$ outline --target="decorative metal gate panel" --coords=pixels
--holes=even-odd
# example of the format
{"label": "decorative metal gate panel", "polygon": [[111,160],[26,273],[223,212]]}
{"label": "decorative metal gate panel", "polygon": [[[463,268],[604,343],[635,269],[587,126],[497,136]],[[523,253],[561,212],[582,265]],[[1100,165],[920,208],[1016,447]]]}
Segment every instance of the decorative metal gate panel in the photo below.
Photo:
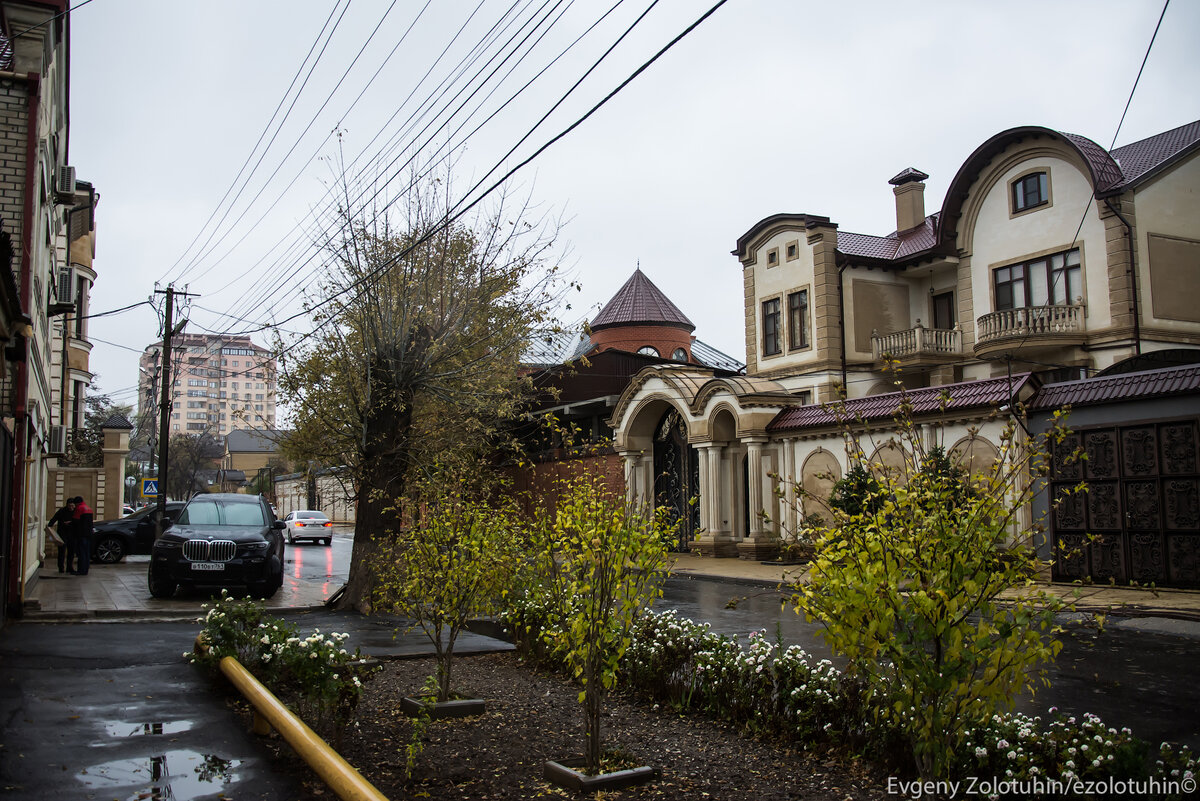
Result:
{"label": "decorative metal gate panel", "polygon": [[[1139,583],[1181,587],[1200,586],[1200,436],[1195,419],[1085,429],[1072,433],[1054,451],[1051,491],[1061,501],[1050,517],[1055,546],[1054,577],[1065,581],[1090,577],[1093,582]],[[1066,456],[1081,447],[1087,459],[1070,464]],[[1082,480],[1088,491],[1067,496],[1063,492]]]}
{"label": "decorative metal gate panel", "polygon": [[686,424],[678,412],[671,410],[664,415],[656,429],[654,439],[654,490],[657,506],[668,508],[672,522],[678,521],[678,538],[673,550],[687,551],[689,542],[694,539],[699,526],[699,504],[694,502],[699,486],[699,465],[697,451],[687,443]]}

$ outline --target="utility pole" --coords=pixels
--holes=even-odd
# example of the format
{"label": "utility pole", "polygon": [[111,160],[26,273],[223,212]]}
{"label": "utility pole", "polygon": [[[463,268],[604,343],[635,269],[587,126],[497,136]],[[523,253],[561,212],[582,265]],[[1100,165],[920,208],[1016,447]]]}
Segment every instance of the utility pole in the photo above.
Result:
{"label": "utility pole", "polygon": [[172,356],[172,337],[180,331],[187,320],[181,320],[176,331],[174,320],[174,305],[176,296],[181,295],[186,297],[190,293],[177,291],[169,284],[166,290],[155,290],[156,294],[166,294],[162,355],[162,380],[158,434],[159,460],[156,535],[161,535],[166,516],[165,512],[168,471],[169,424],[172,402],[171,360]]}

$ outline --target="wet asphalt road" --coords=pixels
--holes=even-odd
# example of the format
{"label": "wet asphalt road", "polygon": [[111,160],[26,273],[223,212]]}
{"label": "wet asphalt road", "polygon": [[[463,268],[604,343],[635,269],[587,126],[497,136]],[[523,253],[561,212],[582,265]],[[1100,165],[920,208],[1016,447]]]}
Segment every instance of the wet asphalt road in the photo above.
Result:
{"label": "wet asphalt road", "polygon": [[[1080,716],[1087,711],[1099,715],[1109,727],[1130,727],[1134,734],[1155,745],[1165,740],[1200,748],[1200,684],[1197,680],[1200,648],[1200,624],[1157,621],[1152,625],[1174,631],[1170,634],[1141,630],[1139,621],[1111,620],[1103,632],[1079,625],[1068,625],[1062,651],[1048,672],[1050,687],[1040,689],[1034,698],[1026,694],[1017,700],[1016,710],[1031,715],[1044,715],[1052,705],[1067,714]],[[741,635],[742,642],[751,631],[765,629],[769,639],[779,636],[784,644],[797,644],[818,658],[834,658],[820,635],[820,628],[780,603],[782,596],[775,590],[719,581],[674,576],[667,581],[663,598],[654,607],[658,610],[673,608],[690,619],[709,622],[716,633]],[[736,600],[736,608],[726,608],[730,600]]]}
{"label": "wet asphalt road", "polygon": [[232,722],[222,692],[180,656],[191,647],[197,628],[194,624],[37,624],[9,627],[0,643],[0,706],[5,732],[0,755],[0,797],[18,799],[216,799],[224,792],[239,799],[283,801],[299,794],[295,779],[271,770],[252,734]]}

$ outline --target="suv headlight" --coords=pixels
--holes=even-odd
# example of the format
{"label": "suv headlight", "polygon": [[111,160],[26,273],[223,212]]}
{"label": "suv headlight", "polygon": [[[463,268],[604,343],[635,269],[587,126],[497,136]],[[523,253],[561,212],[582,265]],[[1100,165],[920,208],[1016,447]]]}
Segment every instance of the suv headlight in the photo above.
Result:
{"label": "suv headlight", "polygon": [[240,549],[243,553],[250,554],[257,554],[265,552],[269,547],[271,543],[264,541],[260,542],[246,543],[241,545]]}

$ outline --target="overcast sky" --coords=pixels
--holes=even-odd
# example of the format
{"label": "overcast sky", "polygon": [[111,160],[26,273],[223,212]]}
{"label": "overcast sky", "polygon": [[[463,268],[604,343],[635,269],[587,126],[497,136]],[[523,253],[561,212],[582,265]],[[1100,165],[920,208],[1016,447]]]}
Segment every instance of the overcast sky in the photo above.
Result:
{"label": "overcast sky", "polygon": [[[637,265],[696,323],[699,338],[744,360],[741,266],[730,253],[740,235],[768,214],[799,211],[829,216],[844,230],[883,235],[895,229],[894,200],[886,180],[910,165],[927,173],[926,212],[940,209],[948,183],[965,158],[988,137],[1013,126],[1040,125],[1110,144],[1163,6],[1162,0],[817,3],[783,0],[730,0],[612,101],[512,179],[550,214],[564,214],[563,259],[583,286],[565,320],[591,317]],[[137,303],[169,279],[197,294],[187,331],[242,331],[295,313],[316,264],[298,227],[326,205],[335,127],[342,128],[345,154],[385,176],[397,151],[384,144],[419,142],[413,113],[513,6],[506,0],[424,0],[282,1],[178,3],[155,0],[94,0],[72,16],[70,164],[100,192],[93,313]],[[1116,144],[1125,144],[1200,118],[1200,2],[1177,0],[1170,5]],[[628,0],[466,142],[457,169],[460,192],[481,179],[645,9],[651,0]],[[552,9],[563,14],[511,71],[511,60],[451,121],[434,142],[456,144],[608,10],[612,0],[519,1],[491,55],[527,20]],[[695,0],[663,0],[505,164],[511,167],[569,125],[713,4]],[[139,352],[159,335],[156,313],[145,307],[92,321],[94,387],[131,403]],[[252,152],[258,165],[237,202],[221,201]],[[440,107],[483,65],[481,60],[441,98]],[[317,41],[320,59],[299,70]],[[254,145],[286,97],[262,145]]]}

